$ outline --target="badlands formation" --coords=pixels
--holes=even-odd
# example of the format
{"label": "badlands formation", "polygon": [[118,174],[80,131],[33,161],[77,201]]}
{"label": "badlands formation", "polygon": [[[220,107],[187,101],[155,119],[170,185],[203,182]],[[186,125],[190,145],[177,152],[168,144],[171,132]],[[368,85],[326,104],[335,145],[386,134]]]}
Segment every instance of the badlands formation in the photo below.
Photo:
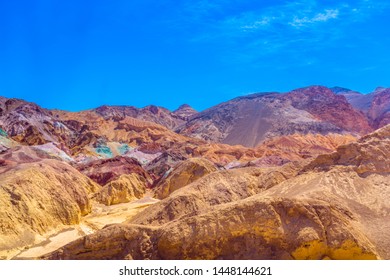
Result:
{"label": "badlands formation", "polygon": [[390,259],[390,124],[390,89],[380,88],[366,95],[345,88],[314,86],[283,93],[260,93],[239,97],[200,112],[184,104],[174,111],[159,107],[103,106],[89,111],[73,112],[45,109],[34,103],[0,97],[0,259]]}

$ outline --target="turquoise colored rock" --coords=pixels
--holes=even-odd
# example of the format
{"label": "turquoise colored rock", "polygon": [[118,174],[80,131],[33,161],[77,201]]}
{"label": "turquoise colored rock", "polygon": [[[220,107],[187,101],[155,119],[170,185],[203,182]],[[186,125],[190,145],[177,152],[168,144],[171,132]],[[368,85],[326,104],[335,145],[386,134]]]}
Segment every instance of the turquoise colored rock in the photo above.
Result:
{"label": "turquoise colored rock", "polygon": [[112,158],[113,156],[113,154],[110,148],[106,146],[99,146],[95,148],[96,153],[105,158]]}
{"label": "turquoise colored rock", "polygon": [[4,130],[0,128],[0,136],[7,137],[8,137],[8,135]]}
{"label": "turquoise colored rock", "polygon": [[134,149],[130,147],[126,144],[122,144],[118,149],[119,154],[122,155],[123,155],[132,150]]}

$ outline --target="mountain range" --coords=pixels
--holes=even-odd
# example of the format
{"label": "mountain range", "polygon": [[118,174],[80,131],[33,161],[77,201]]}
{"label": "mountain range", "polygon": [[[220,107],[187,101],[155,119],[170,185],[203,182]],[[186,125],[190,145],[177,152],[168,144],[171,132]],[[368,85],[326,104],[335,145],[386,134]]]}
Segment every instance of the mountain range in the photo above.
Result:
{"label": "mountain range", "polygon": [[105,106],[78,112],[45,109],[36,104],[19,99],[0,97],[0,258],[89,259],[390,259],[390,238],[385,234],[389,231],[390,199],[390,88],[377,87],[373,93],[364,94],[341,87],[310,86],[283,93],[269,92],[241,96],[199,112],[186,104],[173,111],[153,105],[140,108],[129,106]]}

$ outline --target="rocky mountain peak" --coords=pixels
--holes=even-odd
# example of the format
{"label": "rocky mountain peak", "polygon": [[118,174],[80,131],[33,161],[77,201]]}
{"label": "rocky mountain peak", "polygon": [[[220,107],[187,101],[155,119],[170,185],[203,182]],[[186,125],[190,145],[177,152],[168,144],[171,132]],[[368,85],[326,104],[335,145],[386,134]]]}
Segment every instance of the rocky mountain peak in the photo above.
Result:
{"label": "rocky mountain peak", "polygon": [[350,92],[354,92],[352,90],[347,88],[336,86],[331,88],[330,89],[330,90],[337,94],[341,94]]}
{"label": "rocky mountain peak", "polygon": [[387,89],[387,88],[379,86],[380,87],[378,87],[373,91],[377,93],[378,93],[383,91]]}
{"label": "rocky mountain peak", "polygon": [[195,114],[198,113],[196,110],[189,105],[187,104],[182,104],[182,105],[178,107],[174,112],[173,110],[173,114],[184,120],[188,120],[189,118],[190,117]]}

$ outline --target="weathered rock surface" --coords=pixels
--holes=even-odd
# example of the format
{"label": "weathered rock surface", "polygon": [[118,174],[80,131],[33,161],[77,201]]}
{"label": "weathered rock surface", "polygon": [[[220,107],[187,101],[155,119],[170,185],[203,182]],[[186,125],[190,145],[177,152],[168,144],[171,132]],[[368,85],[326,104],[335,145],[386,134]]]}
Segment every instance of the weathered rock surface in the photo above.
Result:
{"label": "weathered rock surface", "polygon": [[290,101],[293,107],[301,110],[305,110],[321,121],[330,123],[346,131],[364,134],[372,131],[368,121],[363,113],[354,109],[352,105],[348,103],[347,99],[343,96],[334,94],[330,89],[320,86],[313,86],[295,90],[285,95],[285,98]]}
{"label": "weathered rock surface", "polygon": [[[303,168],[299,166],[285,166],[271,169],[251,168],[214,172],[178,190],[165,199],[153,205],[137,215],[126,224],[109,226],[94,234],[71,243],[57,251],[43,257],[49,259],[252,259],[390,259],[390,240],[387,233],[390,228],[390,185],[388,165],[389,152],[388,143],[390,132],[389,127],[384,127],[357,142],[343,146],[331,155],[319,157]],[[371,168],[364,167],[364,172],[360,171],[362,164]],[[372,157],[365,157],[366,153],[375,155]]]}
{"label": "weathered rock surface", "polygon": [[145,211],[134,217],[130,222],[145,225],[159,225],[187,216],[193,216],[209,210],[213,206],[240,200],[252,196],[276,185],[296,175],[302,167],[303,163],[290,163],[281,167],[267,168],[245,168],[214,172],[201,178],[190,184],[174,192],[170,196],[158,203],[150,207]]}
{"label": "weathered rock surface", "polygon": [[112,181],[118,179],[121,175],[134,173],[140,176],[148,185],[151,184],[151,179],[148,173],[146,172],[138,161],[132,158],[120,156],[109,159],[99,160],[93,161],[89,163],[85,164],[81,164],[77,166],[78,170],[99,184],[103,186]]}
{"label": "weathered rock surface", "polygon": [[319,170],[328,170],[335,166],[350,166],[354,171],[360,175],[367,175],[371,173],[380,173],[385,174],[390,173],[390,125],[388,125],[370,134],[363,137],[357,142],[346,145],[339,146],[336,152],[329,154],[320,155],[303,170],[303,171],[312,169]]}
{"label": "weathered rock surface", "polygon": [[338,146],[348,144],[357,140],[357,138],[351,135],[331,134],[324,135],[318,134],[309,134],[305,135],[295,134],[277,137],[265,141],[255,149],[262,153],[262,157],[277,156],[286,160],[286,162],[291,161],[295,161],[307,158],[311,158],[323,154],[329,153],[335,151]]}
{"label": "weathered rock surface", "polygon": [[47,259],[326,259],[374,259],[378,257],[374,247],[364,235],[354,227],[354,223],[345,209],[319,201],[311,200],[278,199],[253,197],[242,201],[223,205],[207,213],[192,217],[185,218],[157,227],[133,225],[112,225],[96,233],[73,242],[57,251],[43,257]]}
{"label": "weathered rock surface", "polygon": [[159,184],[155,187],[156,198],[163,199],[167,197],[172,193],[177,190],[199,179],[200,178],[217,170],[214,164],[209,161],[205,159],[199,158],[194,158],[186,160],[180,163],[161,180]]}
{"label": "weathered rock surface", "polygon": [[0,203],[1,207],[0,216],[0,255],[2,258],[6,251],[10,249],[27,245],[34,243],[37,236],[65,225],[75,224],[79,222],[82,215],[88,214],[91,210],[91,202],[89,196],[93,193],[99,190],[100,187],[88,178],[66,163],[57,160],[45,159],[30,159],[22,158],[25,163],[20,163],[15,166],[13,160],[6,159],[4,166],[0,167]]}
{"label": "weathered rock surface", "polygon": [[37,145],[44,144],[48,142],[66,143],[72,136],[73,132],[66,127],[60,120],[53,115],[51,111],[42,108],[36,104],[17,99],[2,98],[0,101],[0,125],[6,132],[10,138],[24,144],[33,145]]}
{"label": "weathered rock surface", "polygon": [[130,174],[126,174],[122,175],[117,179],[111,181],[104,186],[102,188],[99,192],[95,194],[93,198],[98,202],[109,206],[110,205],[129,202],[143,197],[149,184],[145,178],[135,173]]}

